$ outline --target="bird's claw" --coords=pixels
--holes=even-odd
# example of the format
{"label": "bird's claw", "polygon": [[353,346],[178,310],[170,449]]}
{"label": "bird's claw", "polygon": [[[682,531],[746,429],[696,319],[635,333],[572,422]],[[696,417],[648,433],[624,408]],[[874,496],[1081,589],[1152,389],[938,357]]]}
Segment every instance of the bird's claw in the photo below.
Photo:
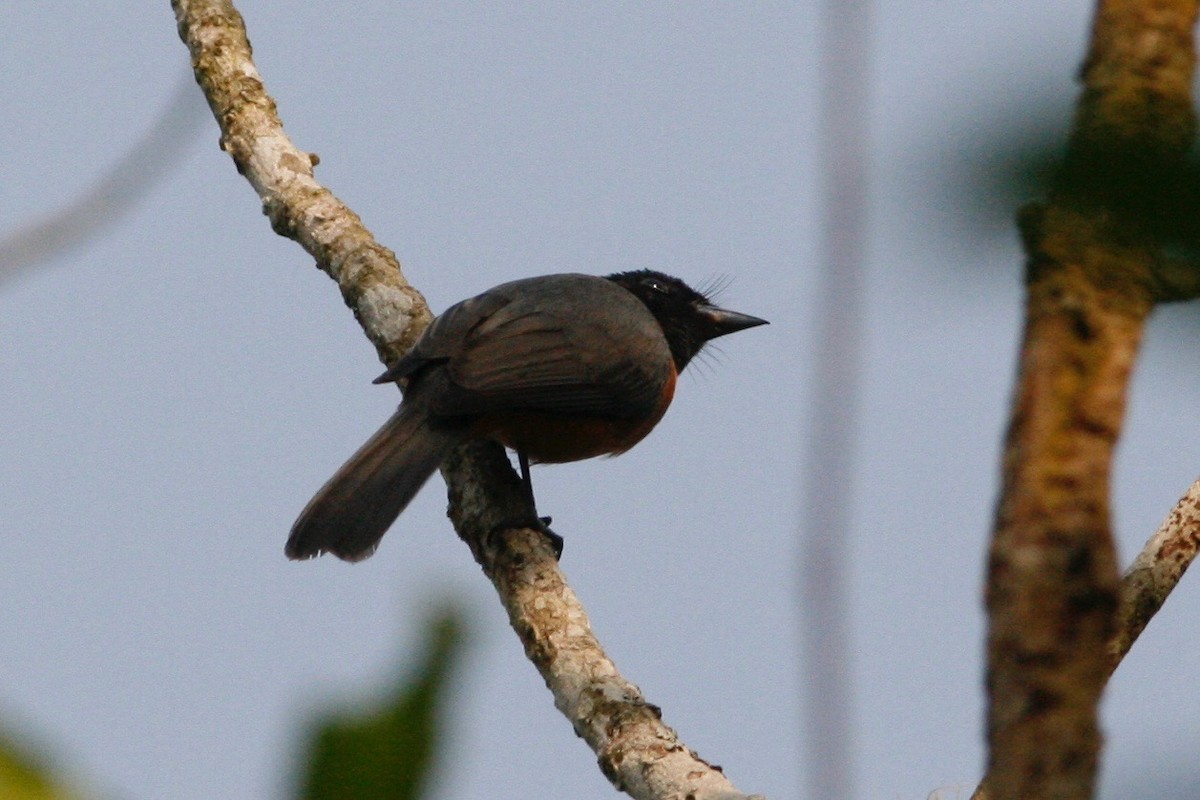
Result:
{"label": "bird's claw", "polygon": [[556,561],[561,560],[564,544],[564,539],[549,528],[548,524],[550,519],[548,516],[539,520],[545,520],[546,524],[539,528],[539,529],[549,542],[554,552]]}

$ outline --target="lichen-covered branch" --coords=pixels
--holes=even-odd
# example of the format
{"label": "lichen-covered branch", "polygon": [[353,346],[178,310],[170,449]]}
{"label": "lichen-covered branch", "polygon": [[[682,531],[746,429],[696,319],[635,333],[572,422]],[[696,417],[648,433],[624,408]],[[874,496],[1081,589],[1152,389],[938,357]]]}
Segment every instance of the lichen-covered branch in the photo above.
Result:
{"label": "lichen-covered branch", "polygon": [[1111,667],[1107,648],[1114,635],[1119,585],[1109,514],[1112,453],[1122,425],[1127,387],[1145,322],[1156,301],[1165,297],[1162,253],[1144,200],[1154,194],[1154,180],[1170,175],[1190,145],[1196,127],[1190,97],[1196,3],[1161,0],[1101,0],[1083,73],[1084,87],[1065,164],[1046,203],[1023,211],[1022,230],[1027,257],[1027,305],[1017,389],[1004,454],[1003,484],[989,557],[987,595],[988,613],[989,770],[981,789],[991,800],[1092,797],[1101,741],[1096,708]]}
{"label": "lichen-covered branch", "polygon": [[[445,470],[460,479],[450,482],[451,518],[500,594],[511,623],[522,639],[527,656],[540,672],[561,711],[596,754],[600,768],[616,788],[640,799],[755,800],[740,793],[716,766],[710,765],[680,741],[675,731],[662,722],[659,709],[645,700],[640,690],[621,675],[592,632],[587,615],[559,569],[548,539],[536,530],[502,528],[503,521],[522,511],[519,480],[514,474],[508,487],[471,479],[473,471],[497,458],[507,462],[503,454],[476,442],[452,457]],[[473,518],[465,512],[470,507],[484,507],[488,513]]]}
{"label": "lichen-covered branch", "polygon": [[242,19],[231,3],[205,0],[179,0],[173,3],[180,36],[189,48],[195,76],[221,129],[221,146],[261,198],[263,209],[277,233],[297,241],[338,284],[345,300],[385,362],[394,361],[407,350],[431,317],[423,297],[405,280],[394,253],[376,242],[359,217],[312,176],[317,157],[298,149],[285,133],[275,105],[254,63]]}
{"label": "lichen-covered branch", "polygon": [[[556,705],[597,754],[602,771],[620,789],[641,800],[688,797],[697,800],[747,800],[722,774],[683,745],[637,688],[622,678],[593,635],[585,611],[562,577],[554,554],[539,531],[503,529],[505,520],[532,518],[525,496],[500,446],[478,441],[457,451],[444,466],[455,527],[495,586],[526,651],[554,694]],[[338,284],[344,298],[386,364],[405,352],[431,318],[424,299],[404,278],[393,252],[377,243],[358,217],[312,176],[317,158],[296,148],[284,132],[278,113],[254,64],[241,16],[228,0],[172,0],[181,37],[189,48],[196,77],[221,128],[221,145],[259,195],[274,230],[300,243]]]}

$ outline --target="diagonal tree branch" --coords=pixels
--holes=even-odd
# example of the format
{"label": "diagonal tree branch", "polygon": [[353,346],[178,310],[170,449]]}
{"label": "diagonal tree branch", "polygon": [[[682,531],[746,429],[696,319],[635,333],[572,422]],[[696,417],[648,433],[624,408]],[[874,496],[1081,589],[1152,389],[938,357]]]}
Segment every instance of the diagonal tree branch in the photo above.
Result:
{"label": "diagonal tree branch", "polygon": [[[504,451],[496,444],[478,442],[463,447],[442,466],[450,493],[450,514],[458,532],[496,588],[527,653],[553,693],[556,705],[596,753],[602,771],[617,788],[639,799],[747,800],[720,771],[687,748],[633,684],[622,678],[593,635],[585,611],[567,584],[543,535],[537,531],[502,528],[505,520],[533,517]],[[284,132],[278,113],[254,64],[242,19],[228,0],[172,0],[180,35],[189,48],[196,77],[221,128],[221,145],[259,195],[275,232],[297,241],[338,284],[344,298],[385,363],[392,363],[405,352],[431,318],[425,300],[404,278],[394,254],[376,242],[359,218],[312,177],[317,158],[296,148]]]}
{"label": "diagonal tree branch", "polygon": [[1114,634],[1120,592],[1109,515],[1109,487],[1113,450],[1122,425],[1127,387],[1146,319],[1157,300],[1176,297],[1182,281],[1165,279],[1152,205],[1159,185],[1176,171],[1196,132],[1189,91],[1194,64],[1192,33],[1197,10],[1194,0],[1100,0],[1083,74],[1084,86],[1065,163],[1046,204],[1027,208],[1021,218],[1027,259],[1027,309],[1017,389],[1004,456],[1004,478],[988,565],[989,768],[977,798],[1091,798],[1101,744],[1096,708],[1112,664],[1107,648]]}
{"label": "diagonal tree branch", "polygon": [[194,73],[221,128],[221,148],[231,156],[239,173],[247,179],[261,198],[263,209],[276,233],[296,241],[317,260],[317,265],[337,282],[345,300],[386,363],[394,361],[407,350],[432,317],[422,295],[405,281],[394,253],[377,243],[356,214],[316,181],[312,173],[318,157],[298,150],[286,135],[276,109],[253,62],[242,19],[230,2],[192,2],[181,0],[173,4],[181,37],[190,49]]}

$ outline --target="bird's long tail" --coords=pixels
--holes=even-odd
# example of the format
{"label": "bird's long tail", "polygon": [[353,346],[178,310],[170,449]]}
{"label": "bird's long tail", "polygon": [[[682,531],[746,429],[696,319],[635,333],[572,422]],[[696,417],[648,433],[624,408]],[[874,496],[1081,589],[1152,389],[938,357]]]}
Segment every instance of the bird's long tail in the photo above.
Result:
{"label": "bird's long tail", "polygon": [[463,433],[452,426],[433,424],[426,409],[419,404],[403,403],[396,412],[339,470],[319,491],[302,512],[293,527],[285,548],[286,555],[292,559],[305,559],[329,552],[346,561],[359,561],[370,556],[387,530],[449,453],[463,438]]}

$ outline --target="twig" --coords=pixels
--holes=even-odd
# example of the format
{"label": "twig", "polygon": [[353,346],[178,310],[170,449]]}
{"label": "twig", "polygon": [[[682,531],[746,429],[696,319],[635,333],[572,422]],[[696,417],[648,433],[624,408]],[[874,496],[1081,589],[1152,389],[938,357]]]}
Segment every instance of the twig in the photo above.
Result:
{"label": "twig", "polygon": [[[501,447],[479,441],[456,452],[442,468],[448,484],[454,525],[494,584],[529,657],[544,677],[558,707],[597,754],[602,771],[618,788],[639,799],[692,797],[696,800],[745,800],[722,773],[686,748],[635,686],[621,677],[592,634],[585,611],[563,578],[553,553],[538,531],[502,529],[503,520],[531,517],[524,494]],[[429,320],[429,311],[421,295],[405,281],[393,253],[375,242],[358,217],[312,177],[316,158],[297,149],[285,135],[275,107],[254,64],[241,17],[228,0],[172,0],[181,36],[191,51],[195,75],[222,130],[221,144],[258,193],[276,232],[298,241],[337,282],[345,299],[386,364],[402,355]]]}
{"label": "twig", "polygon": [[1109,644],[1110,672],[1116,668],[1182,577],[1200,550],[1200,480],[1196,480],[1190,487],[1145,546],[1123,577],[1117,616],[1117,630]]}

